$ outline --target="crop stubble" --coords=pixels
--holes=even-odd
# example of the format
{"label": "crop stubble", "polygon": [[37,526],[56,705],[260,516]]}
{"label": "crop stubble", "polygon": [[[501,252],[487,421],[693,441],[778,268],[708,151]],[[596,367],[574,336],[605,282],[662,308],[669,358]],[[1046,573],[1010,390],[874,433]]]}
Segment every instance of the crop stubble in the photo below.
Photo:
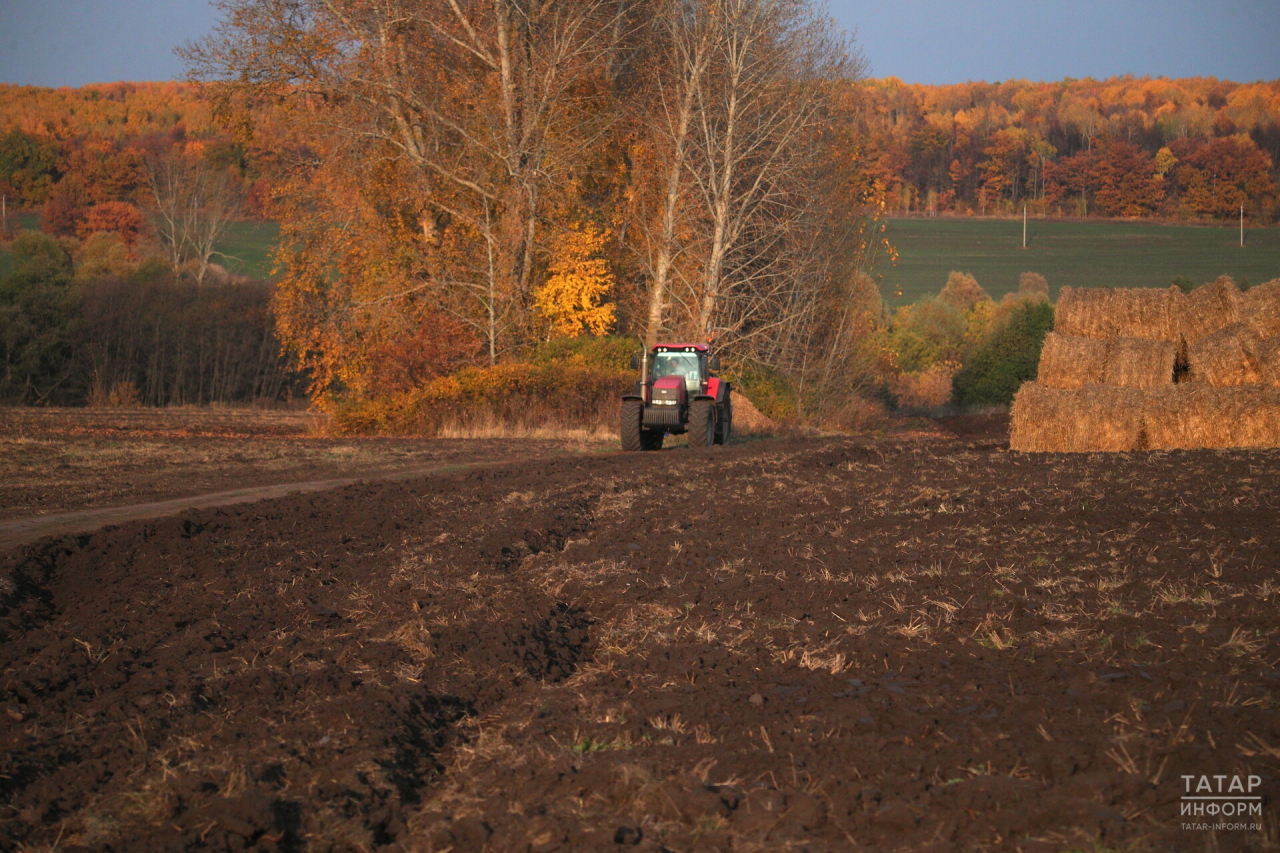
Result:
{"label": "crop stubble", "polygon": [[[27,548],[8,557],[0,633],[0,846],[149,850],[852,850],[1262,849],[1276,842],[1280,772],[1276,612],[1277,451],[1050,456],[1007,453],[997,441],[963,434],[954,438],[776,440],[725,449],[543,461],[210,510]],[[1182,774],[1260,774],[1267,797],[1262,832],[1195,833],[1180,829]]]}

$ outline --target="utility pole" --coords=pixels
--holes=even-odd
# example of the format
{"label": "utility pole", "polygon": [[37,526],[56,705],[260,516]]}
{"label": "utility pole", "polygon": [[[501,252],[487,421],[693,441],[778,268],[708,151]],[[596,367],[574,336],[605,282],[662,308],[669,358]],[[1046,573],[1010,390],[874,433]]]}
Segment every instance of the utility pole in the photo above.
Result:
{"label": "utility pole", "polygon": [[0,195],[0,238],[7,234],[7,195]]}
{"label": "utility pole", "polygon": [[1022,248],[1027,249],[1027,206],[1024,202],[1023,209],[1023,231]]}
{"label": "utility pole", "polygon": [[1242,202],[1240,209],[1240,246],[1244,248],[1244,206]]}

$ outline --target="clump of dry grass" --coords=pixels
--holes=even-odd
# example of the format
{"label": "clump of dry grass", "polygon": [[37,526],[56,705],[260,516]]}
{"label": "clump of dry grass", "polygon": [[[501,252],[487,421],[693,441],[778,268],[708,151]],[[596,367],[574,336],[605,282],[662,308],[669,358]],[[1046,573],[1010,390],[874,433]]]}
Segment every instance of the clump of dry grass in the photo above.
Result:
{"label": "clump of dry grass", "polygon": [[550,422],[527,424],[503,420],[488,414],[482,414],[468,421],[445,421],[440,424],[435,435],[439,438],[454,439],[502,439],[515,438],[572,440],[587,443],[597,443],[616,439],[616,430],[612,425]]}
{"label": "clump of dry grass", "polygon": [[502,425],[503,436],[526,435],[547,427],[559,435],[570,429],[606,433],[616,429],[618,401],[634,380],[632,372],[573,364],[547,363],[508,363],[485,368],[468,368],[450,376],[441,377],[411,391],[338,407],[331,417],[330,430],[335,435],[379,434],[401,436],[441,436],[446,429],[455,437],[489,436],[496,425]]}
{"label": "clump of dry grass", "polygon": [[937,409],[945,405],[950,401],[952,393],[952,380],[956,370],[955,366],[941,365],[916,373],[907,373],[894,377],[890,382],[890,390],[899,408],[906,411],[921,412]]}

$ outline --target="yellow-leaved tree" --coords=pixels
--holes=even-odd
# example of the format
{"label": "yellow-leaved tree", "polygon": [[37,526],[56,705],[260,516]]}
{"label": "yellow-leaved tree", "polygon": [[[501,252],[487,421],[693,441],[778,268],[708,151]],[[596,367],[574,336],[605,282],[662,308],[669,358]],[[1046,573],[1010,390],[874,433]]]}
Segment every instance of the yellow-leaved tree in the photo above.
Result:
{"label": "yellow-leaved tree", "polygon": [[547,338],[576,337],[584,334],[603,335],[611,330],[616,320],[614,303],[602,301],[613,287],[614,278],[602,253],[608,233],[591,225],[580,225],[570,229],[553,243],[548,280],[534,290],[534,304],[537,314],[547,323]]}

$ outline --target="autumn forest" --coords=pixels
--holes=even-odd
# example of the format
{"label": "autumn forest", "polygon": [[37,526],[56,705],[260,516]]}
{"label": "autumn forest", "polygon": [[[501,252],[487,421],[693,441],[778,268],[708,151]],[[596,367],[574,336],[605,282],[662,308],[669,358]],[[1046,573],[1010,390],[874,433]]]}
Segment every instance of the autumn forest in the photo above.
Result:
{"label": "autumn forest", "polygon": [[[1043,285],[1030,277],[1024,294],[995,307],[975,282],[955,279],[938,305],[886,314],[870,272],[894,258],[881,226],[889,216],[1004,216],[1131,217],[1176,221],[1278,220],[1280,83],[1128,78],[922,86],[866,77],[855,47],[812,7],[773,0],[619,6],[598,1],[490,7],[447,2],[311,3],[229,0],[219,30],[185,50],[194,83],[114,83],[61,90],[0,86],[0,183],[12,270],[3,281],[5,400],[26,402],[207,402],[298,395],[376,425],[385,412],[487,382],[516,387],[570,366],[607,398],[625,348],[608,337],[714,339],[739,380],[819,419],[840,419],[852,396],[893,398],[911,376],[949,384],[967,357],[1008,331],[1015,317],[1044,334]],[[239,280],[220,264],[216,246],[228,223],[248,218],[281,224],[270,285]],[[952,345],[937,344],[938,324],[954,330]],[[40,229],[19,233],[19,212]]]}

